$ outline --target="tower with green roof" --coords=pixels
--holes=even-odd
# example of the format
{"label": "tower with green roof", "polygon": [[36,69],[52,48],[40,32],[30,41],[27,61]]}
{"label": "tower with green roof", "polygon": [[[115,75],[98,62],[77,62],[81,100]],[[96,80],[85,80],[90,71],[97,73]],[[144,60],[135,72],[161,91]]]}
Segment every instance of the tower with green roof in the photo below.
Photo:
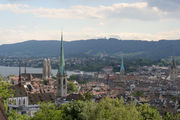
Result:
{"label": "tower with green roof", "polygon": [[63,39],[63,33],[61,33],[61,42],[60,51],[59,66],[57,76],[57,81],[56,85],[57,85],[56,97],[63,97],[67,95],[67,76],[65,70],[65,65],[64,54]]}
{"label": "tower with green roof", "polygon": [[122,80],[124,77],[125,72],[124,63],[123,57],[122,57],[120,69],[120,79]]}

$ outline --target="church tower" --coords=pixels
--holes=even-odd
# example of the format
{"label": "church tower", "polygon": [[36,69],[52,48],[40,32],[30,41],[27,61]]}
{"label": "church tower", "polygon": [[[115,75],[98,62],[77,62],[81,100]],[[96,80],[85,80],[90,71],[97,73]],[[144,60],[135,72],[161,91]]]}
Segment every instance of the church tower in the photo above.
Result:
{"label": "church tower", "polygon": [[123,80],[124,78],[125,70],[124,66],[124,62],[123,57],[122,57],[120,69],[120,80]]}
{"label": "church tower", "polygon": [[43,80],[49,79],[48,78],[48,70],[47,59],[45,58],[43,62]]}
{"label": "church tower", "polygon": [[46,57],[43,62],[43,80],[47,80],[47,79],[51,78],[51,64],[50,59],[46,59]]}
{"label": "church tower", "polygon": [[170,80],[174,81],[175,79],[176,81],[177,76],[177,72],[176,63],[174,57],[172,57],[172,59],[170,69]]}
{"label": "church tower", "polygon": [[63,40],[63,33],[61,33],[61,44],[60,49],[61,49],[60,53],[59,66],[57,76],[57,84],[56,82],[57,88],[56,95],[57,99],[59,97],[65,97],[67,94],[67,76],[65,70],[65,64],[64,55]]}
{"label": "church tower", "polygon": [[49,58],[47,61],[48,72],[47,76],[48,74],[48,78],[51,78],[51,63]]}
{"label": "church tower", "polygon": [[22,87],[22,83],[21,72],[21,63],[19,61],[19,76],[18,83],[19,87]]}

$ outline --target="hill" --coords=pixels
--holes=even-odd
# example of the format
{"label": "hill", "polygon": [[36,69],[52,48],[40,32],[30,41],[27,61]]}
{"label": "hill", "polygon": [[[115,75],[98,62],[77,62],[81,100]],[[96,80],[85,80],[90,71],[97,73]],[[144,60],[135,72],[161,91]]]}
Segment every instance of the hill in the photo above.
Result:
{"label": "hill", "polygon": [[[66,57],[89,56],[97,56],[101,55],[116,56],[118,57],[122,55],[122,54],[126,56],[133,57],[138,57],[152,59],[167,58],[172,55],[176,56],[180,56],[180,40],[168,40],[152,41],[130,40],[120,40],[112,38],[108,39],[97,39],[83,40],[67,42],[64,42],[65,54]],[[43,41],[29,40],[31,41],[20,42],[22,43],[8,44],[0,45],[0,56],[4,56],[9,57],[9,56],[18,57],[55,57],[59,56],[60,42],[56,40]]]}

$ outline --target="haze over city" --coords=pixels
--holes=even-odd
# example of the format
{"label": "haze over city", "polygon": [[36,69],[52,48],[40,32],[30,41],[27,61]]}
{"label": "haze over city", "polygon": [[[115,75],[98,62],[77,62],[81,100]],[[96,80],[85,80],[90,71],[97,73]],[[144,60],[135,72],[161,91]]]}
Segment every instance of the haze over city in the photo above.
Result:
{"label": "haze over city", "polygon": [[59,35],[60,31],[64,31],[65,41],[82,40],[90,39],[95,38],[109,38],[111,37],[126,40],[154,40],[167,39],[171,40],[180,38],[180,0],[0,0],[0,13],[1,17],[0,28],[0,44],[15,43],[24,41],[29,40],[60,40]]}
{"label": "haze over city", "polygon": [[0,0],[0,14],[1,18],[0,23],[0,120],[180,120],[180,19],[180,0]]}

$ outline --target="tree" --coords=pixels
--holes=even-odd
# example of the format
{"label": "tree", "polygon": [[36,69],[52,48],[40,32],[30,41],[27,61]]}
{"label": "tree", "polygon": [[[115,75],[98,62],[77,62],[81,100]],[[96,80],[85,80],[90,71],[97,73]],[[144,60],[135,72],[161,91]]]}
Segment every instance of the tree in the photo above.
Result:
{"label": "tree", "polygon": [[20,115],[16,112],[18,111],[12,110],[10,112],[9,110],[7,114],[8,116],[8,120],[31,120],[29,119],[31,118],[26,115]]}
{"label": "tree", "polygon": [[77,80],[78,79],[77,75],[72,75],[67,79],[71,81],[72,80]]}
{"label": "tree", "polygon": [[92,94],[91,93],[87,91],[87,92],[82,95],[81,96],[80,100],[86,101],[90,101],[92,98]]}
{"label": "tree", "polygon": [[54,105],[56,104],[48,103],[41,103],[40,106],[40,110],[37,111],[32,119],[33,120],[63,120],[62,115],[62,111],[57,109],[58,108]]}
{"label": "tree", "polygon": [[4,101],[5,102],[8,98],[12,98],[13,96],[14,91],[11,89],[10,90],[10,85],[7,81],[6,79],[6,81],[2,81],[2,79],[0,76],[0,96]]}
{"label": "tree", "polygon": [[[158,110],[152,107],[148,104],[142,104],[138,105],[137,106],[135,102],[125,103],[124,103],[123,99],[112,99],[107,97],[100,100],[100,102],[88,101],[89,100],[83,101],[80,100],[76,101],[72,101],[68,103],[62,104],[58,110],[54,104],[50,103],[41,103],[40,105],[40,109],[31,120],[82,120],[163,120],[179,120],[180,116],[180,114],[174,115],[169,113],[165,114],[163,118],[162,117],[159,113]],[[16,114],[14,115],[13,113],[12,118],[17,118]],[[25,120],[29,120],[27,119],[25,118]],[[12,120],[14,119],[9,119]]]}
{"label": "tree", "polygon": [[2,99],[4,103],[5,110],[7,113],[8,108],[7,103],[8,98],[12,98],[14,95],[14,91],[10,88],[10,84],[6,81],[8,80],[4,81],[2,79],[0,75],[0,96]]}
{"label": "tree", "polygon": [[174,120],[180,120],[180,113],[177,113],[174,118]]}
{"label": "tree", "polygon": [[72,101],[74,102],[70,102],[62,105],[60,109],[63,111],[63,118],[66,120],[84,120],[84,117],[82,113],[83,111],[83,109],[86,105],[87,104],[83,101]]}
{"label": "tree", "polygon": [[99,104],[98,104],[96,109],[95,112],[96,113],[95,116],[96,116],[98,120],[139,120],[141,118],[140,114],[136,109],[136,104],[133,103],[125,105],[123,100],[121,99],[122,100],[117,99],[105,98],[106,99],[102,99]]}
{"label": "tree", "polygon": [[68,93],[78,92],[78,87],[72,82],[68,82],[67,85],[67,89]]}
{"label": "tree", "polygon": [[124,104],[123,100],[107,98],[106,98],[104,99],[103,99],[98,103],[91,101],[75,101],[68,103],[62,105],[60,109],[63,111],[63,118],[66,120],[138,120],[141,118],[141,114],[137,111],[135,102],[127,105]]}
{"label": "tree", "polygon": [[132,91],[132,96],[139,97],[143,96],[144,95],[142,91],[134,91],[133,93]]}
{"label": "tree", "polygon": [[63,118],[66,120],[95,120],[96,118],[95,114],[94,114],[97,103],[92,101],[82,101],[78,100],[80,101],[73,101],[69,103],[63,104],[60,109],[63,111]]}
{"label": "tree", "polygon": [[148,104],[141,104],[141,105],[137,107],[137,109],[141,114],[143,118],[143,120],[162,120],[162,117],[157,110],[157,109],[150,107],[150,105]]}
{"label": "tree", "polygon": [[20,115],[17,113],[18,112],[13,110],[7,111],[8,105],[7,107],[7,102],[8,98],[12,98],[14,96],[14,92],[10,87],[10,85],[7,81],[6,79],[4,82],[0,76],[0,96],[5,104],[4,103],[5,109],[5,110],[7,114],[9,120],[29,120],[30,118],[28,116],[24,115]]}
{"label": "tree", "polygon": [[172,115],[174,114],[171,114],[167,112],[166,112],[164,116],[163,115],[163,120],[175,120],[174,116]]}

